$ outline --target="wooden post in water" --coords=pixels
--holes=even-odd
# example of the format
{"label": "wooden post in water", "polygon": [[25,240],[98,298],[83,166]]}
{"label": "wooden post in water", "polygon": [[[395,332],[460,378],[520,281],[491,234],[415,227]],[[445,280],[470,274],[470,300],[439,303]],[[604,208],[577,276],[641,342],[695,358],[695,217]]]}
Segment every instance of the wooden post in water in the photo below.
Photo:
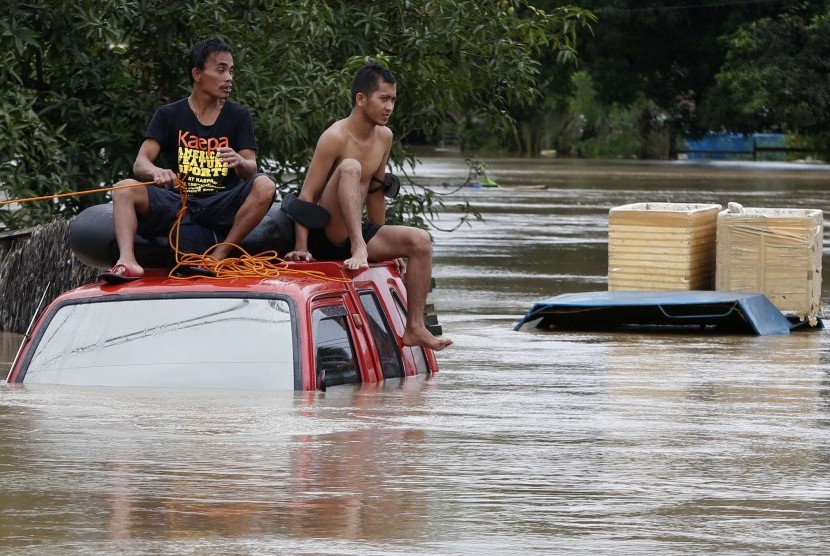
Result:
{"label": "wooden post in water", "polygon": [[47,295],[47,302],[64,291],[94,280],[99,271],[81,263],[71,252],[68,246],[69,220],[56,220],[50,223],[33,228],[27,237],[18,236],[1,251],[0,270],[0,331],[24,333],[33,316],[45,288],[51,283],[50,290]]}

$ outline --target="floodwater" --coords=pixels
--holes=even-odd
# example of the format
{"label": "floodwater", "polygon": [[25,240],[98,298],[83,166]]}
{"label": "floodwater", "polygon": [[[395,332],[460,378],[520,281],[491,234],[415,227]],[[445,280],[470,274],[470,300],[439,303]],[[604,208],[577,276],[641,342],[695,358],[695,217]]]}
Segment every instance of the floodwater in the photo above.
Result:
{"label": "floodwater", "polygon": [[[774,164],[608,163],[544,160],[488,160],[488,176],[503,184],[501,189],[440,186],[463,181],[468,171],[463,159],[427,158],[417,172],[420,182],[435,184],[449,210],[436,224],[452,228],[456,204],[469,202],[486,220],[435,235],[435,289],[430,295],[445,331],[456,344],[438,355],[442,371],[432,377],[361,388],[339,387],[324,393],[284,393],[0,387],[0,551],[35,553],[270,554],[547,554],[824,553],[830,529],[830,333],[811,329],[787,336],[754,337],[706,333],[660,334],[512,331],[514,325],[535,301],[558,293],[606,289],[608,209],[631,202],[738,203],[754,207],[830,209],[830,167]],[[0,364],[8,367],[20,337],[0,334]]]}

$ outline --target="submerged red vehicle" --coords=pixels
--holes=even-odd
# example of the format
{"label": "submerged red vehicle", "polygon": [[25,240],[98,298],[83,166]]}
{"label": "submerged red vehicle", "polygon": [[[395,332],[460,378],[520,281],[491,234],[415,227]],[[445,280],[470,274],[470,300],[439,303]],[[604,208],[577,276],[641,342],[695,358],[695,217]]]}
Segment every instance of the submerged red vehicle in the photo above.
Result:
{"label": "submerged red vehicle", "polygon": [[341,384],[378,382],[386,379],[439,371],[433,350],[402,345],[407,303],[404,284],[393,264],[375,264],[364,270],[352,272],[333,262],[288,263],[289,275],[272,278],[171,278],[165,273],[151,273],[139,280],[114,286],[96,282],[62,294],[45,309],[26,338],[8,376],[9,383],[156,387],[315,390]]}

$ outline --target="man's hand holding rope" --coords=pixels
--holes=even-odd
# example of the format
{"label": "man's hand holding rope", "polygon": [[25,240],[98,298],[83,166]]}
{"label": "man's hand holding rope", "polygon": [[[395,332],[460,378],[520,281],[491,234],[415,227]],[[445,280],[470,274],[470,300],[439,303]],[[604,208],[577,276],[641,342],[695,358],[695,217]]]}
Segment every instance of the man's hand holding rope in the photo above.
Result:
{"label": "man's hand holding rope", "polygon": [[172,169],[157,168],[152,174],[151,176],[155,185],[164,187],[167,186],[176,186],[179,179],[176,173],[171,170]]}

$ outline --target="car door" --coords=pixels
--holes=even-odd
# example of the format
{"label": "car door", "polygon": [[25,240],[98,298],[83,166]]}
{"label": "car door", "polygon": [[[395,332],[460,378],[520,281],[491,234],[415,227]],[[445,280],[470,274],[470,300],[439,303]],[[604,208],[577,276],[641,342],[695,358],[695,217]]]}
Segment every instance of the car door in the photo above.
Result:
{"label": "car door", "polygon": [[314,300],[311,311],[311,322],[313,349],[313,367],[315,372],[317,389],[324,390],[330,386],[368,382],[376,382],[382,378],[370,350],[362,315],[348,298],[340,296]]}

